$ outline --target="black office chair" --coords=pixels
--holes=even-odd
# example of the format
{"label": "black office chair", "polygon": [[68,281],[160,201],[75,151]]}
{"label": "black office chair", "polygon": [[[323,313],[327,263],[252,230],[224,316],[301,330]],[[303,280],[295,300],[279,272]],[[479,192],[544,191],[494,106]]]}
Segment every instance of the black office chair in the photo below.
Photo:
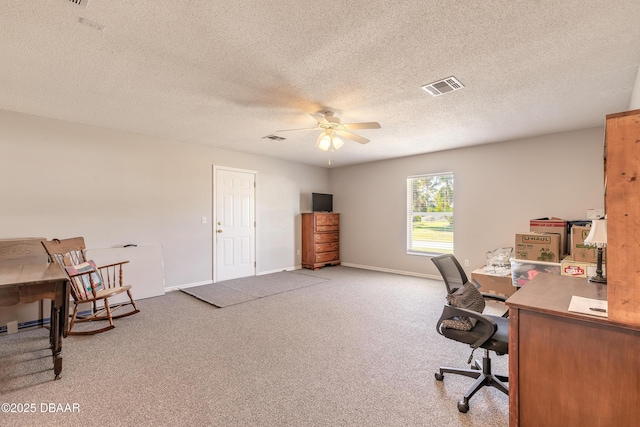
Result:
{"label": "black office chair", "polygon": [[[508,395],[508,377],[492,373],[489,351],[494,351],[498,355],[508,354],[508,324],[507,313],[502,317],[483,314],[460,306],[456,307],[452,306],[454,300],[460,301],[459,295],[468,281],[466,274],[454,256],[448,254],[431,258],[440,272],[447,288],[448,300],[453,301],[446,305],[436,327],[438,333],[450,339],[470,345],[473,350],[467,363],[471,363],[475,349],[479,347],[484,349],[484,354],[481,366],[478,360],[473,360],[472,369],[441,367],[435,375],[436,380],[443,381],[445,373],[458,374],[477,379],[465,394],[462,400],[458,402],[458,411],[465,413],[469,410],[469,400],[482,386],[489,386],[494,387]],[[450,322],[454,322],[454,327],[461,320],[475,319],[475,324],[467,331],[452,328]],[[478,299],[482,298],[503,301],[507,299],[497,295],[481,293],[476,289],[473,293],[481,294]],[[475,288],[472,283],[468,286]]]}

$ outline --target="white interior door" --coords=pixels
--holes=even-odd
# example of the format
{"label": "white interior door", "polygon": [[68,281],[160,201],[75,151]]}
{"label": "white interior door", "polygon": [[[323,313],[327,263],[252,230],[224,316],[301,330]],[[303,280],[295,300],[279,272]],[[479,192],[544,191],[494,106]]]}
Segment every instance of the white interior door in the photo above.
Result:
{"label": "white interior door", "polygon": [[215,262],[214,280],[217,282],[241,277],[254,276],[256,270],[255,255],[255,173],[224,169],[216,169],[215,175],[216,183],[215,187],[216,215],[214,227],[215,242],[216,242],[214,250]]}

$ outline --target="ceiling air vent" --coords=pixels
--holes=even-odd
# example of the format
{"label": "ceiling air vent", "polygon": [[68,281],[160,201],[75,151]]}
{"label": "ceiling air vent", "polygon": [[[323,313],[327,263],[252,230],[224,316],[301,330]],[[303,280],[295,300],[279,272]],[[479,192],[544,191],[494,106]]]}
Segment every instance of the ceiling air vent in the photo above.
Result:
{"label": "ceiling air vent", "polygon": [[264,139],[270,139],[276,141],[281,141],[287,139],[283,137],[282,137],[272,134],[262,137]]}
{"label": "ceiling air vent", "polygon": [[454,77],[452,76],[444,79],[421,86],[422,88],[433,96],[439,96],[445,93],[457,90],[464,88],[464,85]]}
{"label": "ceiling air vent", "polygon": [[86,4],[88,3],[88,0],[67,0],[67,2],[71,3],[77,6],[79,6],[83,8],[86,8]]}

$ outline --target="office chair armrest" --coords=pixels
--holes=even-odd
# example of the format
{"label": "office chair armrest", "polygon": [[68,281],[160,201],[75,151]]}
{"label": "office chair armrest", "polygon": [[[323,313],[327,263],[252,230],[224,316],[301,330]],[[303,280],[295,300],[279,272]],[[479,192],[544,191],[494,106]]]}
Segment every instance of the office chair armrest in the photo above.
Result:
{"label": "office chair armrest", "polygon": [[506,296],[498,295],[494,294],[486,293],[481,292],[481,295],[486,299],[494,300],[498,301],[505,302],[508,297]]}
{"label": "office chair armrest", "polygon": [[[477,341],[472,344],[470,344],[472,348],[477,348],[479,347],[493,336],[497,330],[497,325],[490,317],[474,311],[452,306],[445,305],[443,312],[436,326],[437,332],[441,335],[443,335],[441,331],[441,325],[443,320],[452,319],[456,317],[468,317],[473,318],[487,326],[487,331],[479,337]],[[478,325],[475,325],[474,330]]]}

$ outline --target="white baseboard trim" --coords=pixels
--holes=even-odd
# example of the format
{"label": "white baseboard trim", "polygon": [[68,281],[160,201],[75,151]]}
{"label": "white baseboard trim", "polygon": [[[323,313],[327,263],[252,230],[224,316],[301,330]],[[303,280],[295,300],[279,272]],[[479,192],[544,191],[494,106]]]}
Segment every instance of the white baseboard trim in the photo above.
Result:
{"label": "white baseboard trim", "polygon": [[210,284],[214,283],[211,281],[202,281],[200,282],[195,282],[182,285],[179,285],[170,287],[166,287],[164,288],[165,292],[171,292],[192,287]]}
{"label": "white baseboard trim", "polygon": [[383,272],[416,277],[438,280],[442,280],[441,276],[429,274],[419,273],[407,271],[391,269],[350,263],[341,262],[341,265],[349,267]]}
{"label": "white baseboard trim", "polygon": [[[171,292],[198,286],[211,284],[215,282],[211,281],[202,281],[200,282],[196,282],[164,288],[165,292]],[[275,273],[285,271],[292,271],[301,269],[303,267],[300,265],[295,266],[268,271],[261,272],[257,272],[256,275],[257,276]]]}
{"label": "white baseboard trim", "polygon": [[277,269],[276,270],[266,271],[256,273],[256,276],[258,276],[275,273],[285,271],[292,271],[301,269],[303,267],[300,265],[296,266]]}
{"label": "white baseboard trim", "polygon": [[[342,266],[383,272],[408,276],[437,280],[442,280],[441,276],[407,271],[384,268],[372,266],[350,263],[341,262]],[[165,287],[165,292],[171,292],[192,287],[210,284],[214,281],[202,281],[200,282],[196,282],[170,287]],[[271,274],[284,271],[293,271],[302,269],[301,265],[294,266],[267,271],[257,272],[256,276]]]}

